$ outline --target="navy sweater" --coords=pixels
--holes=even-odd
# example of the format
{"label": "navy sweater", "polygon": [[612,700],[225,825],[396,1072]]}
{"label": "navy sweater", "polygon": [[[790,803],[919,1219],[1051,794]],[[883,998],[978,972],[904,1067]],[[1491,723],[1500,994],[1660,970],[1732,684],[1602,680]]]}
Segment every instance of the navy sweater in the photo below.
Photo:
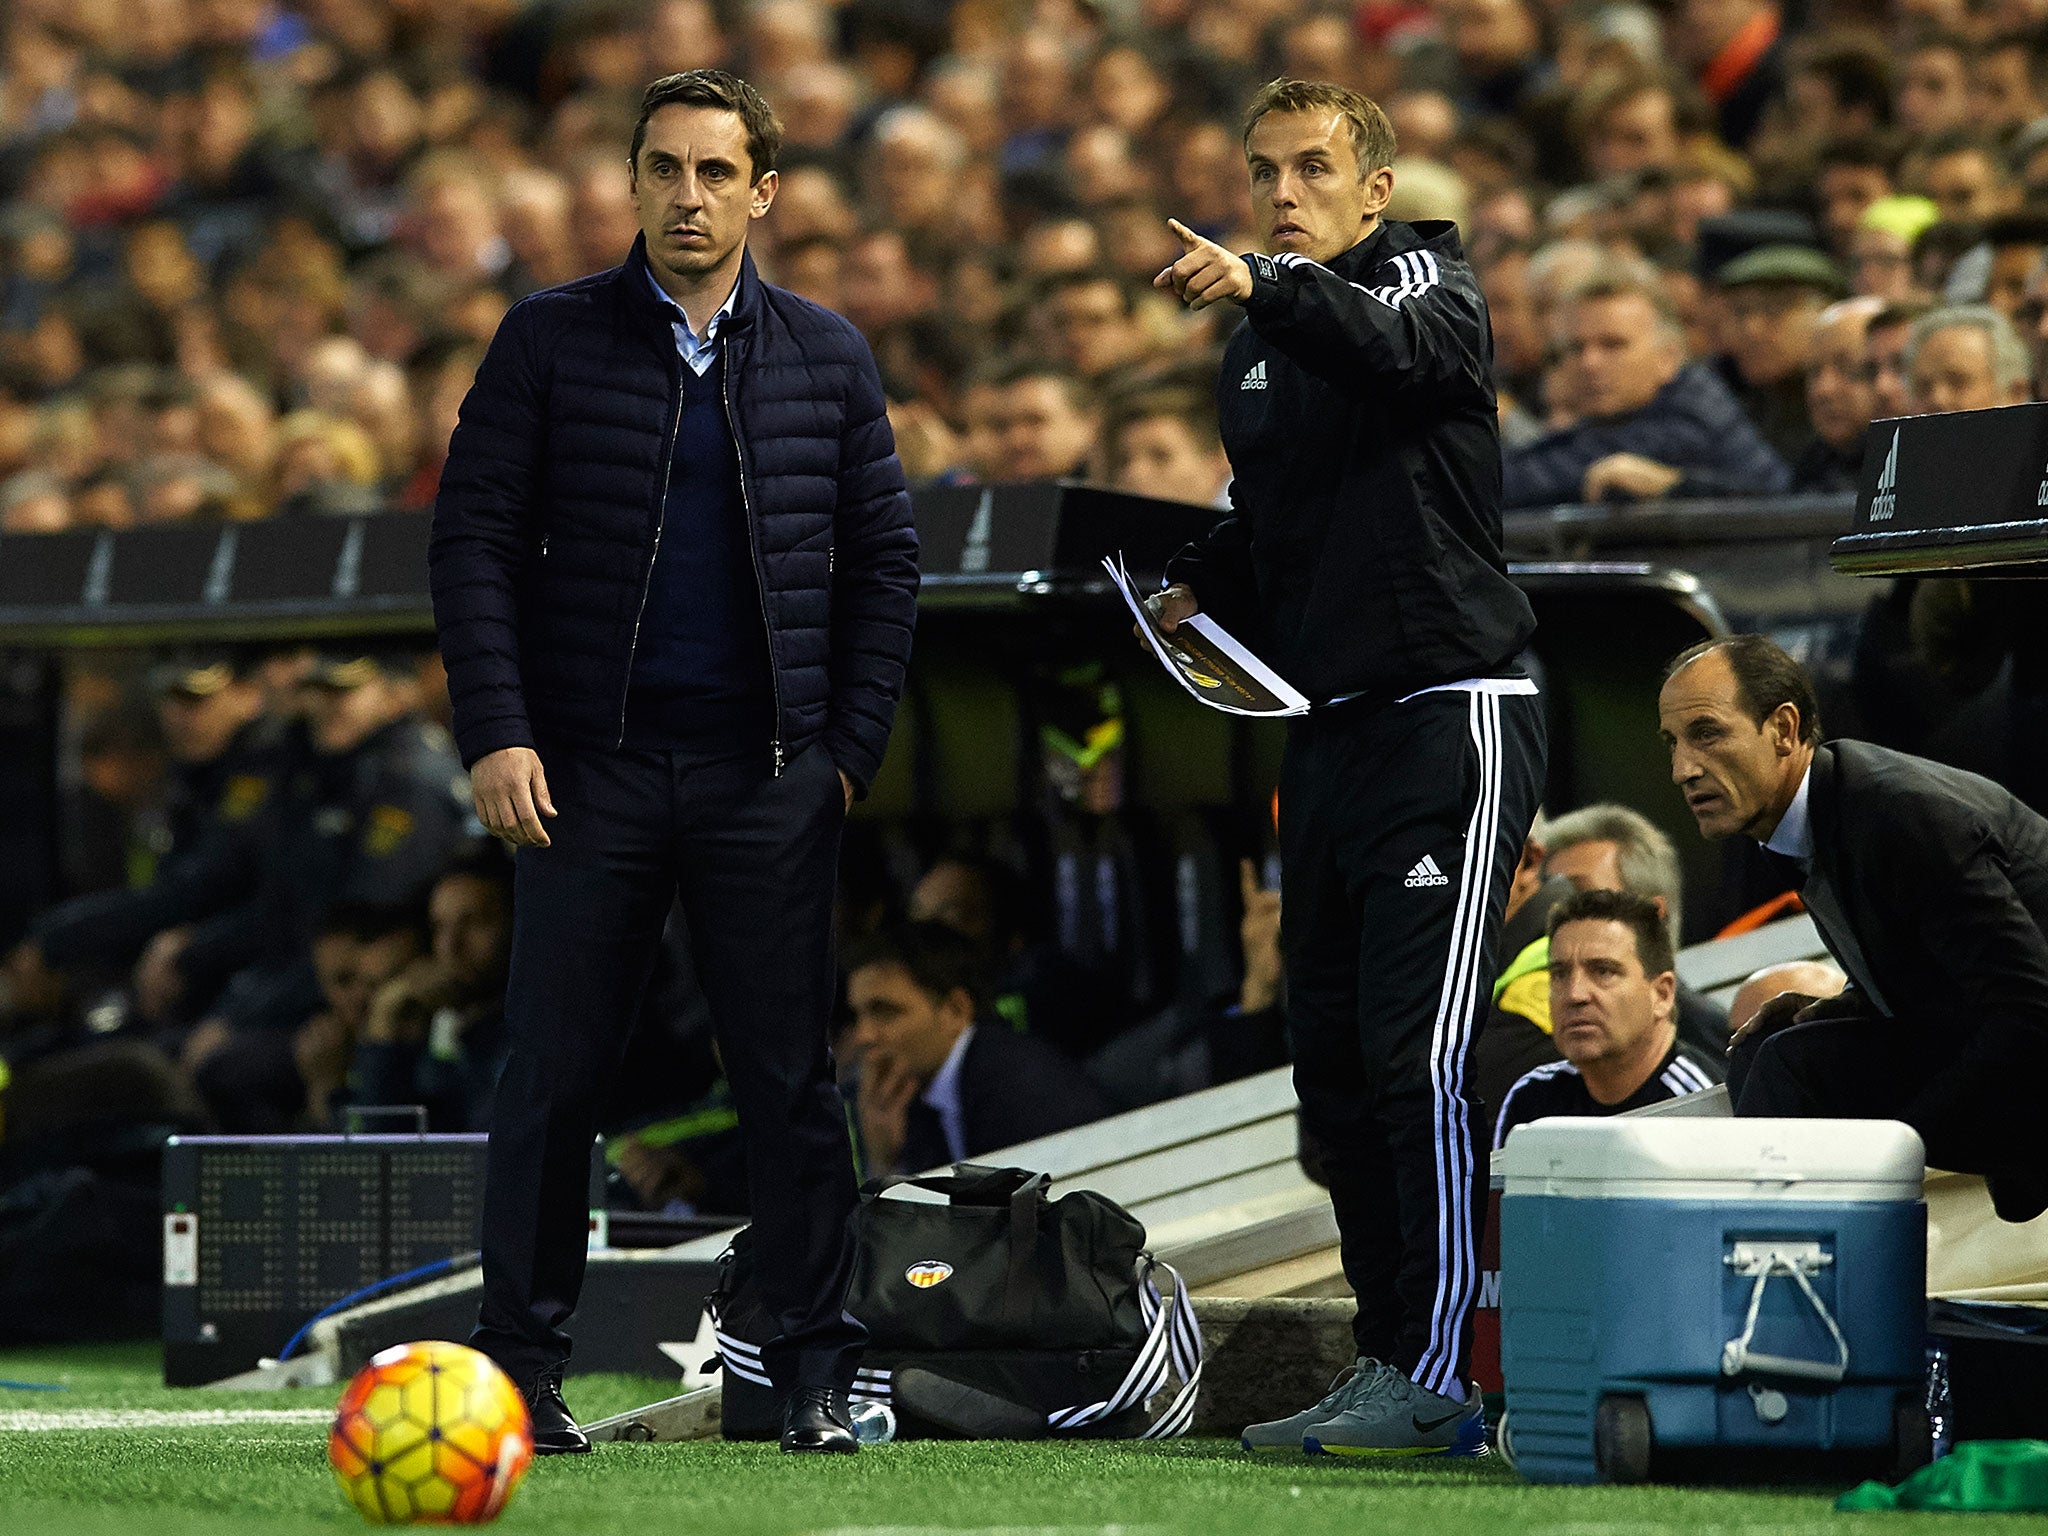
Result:
{"label": "navy sweater", "polygon": [[654,749],[768,746],[775,732],[766,632],[735,451],[722,395],[725,349],[721,346],[703,377],[681,365],[681,399],[662,521],[635,653],[627,711],[626,745]]}

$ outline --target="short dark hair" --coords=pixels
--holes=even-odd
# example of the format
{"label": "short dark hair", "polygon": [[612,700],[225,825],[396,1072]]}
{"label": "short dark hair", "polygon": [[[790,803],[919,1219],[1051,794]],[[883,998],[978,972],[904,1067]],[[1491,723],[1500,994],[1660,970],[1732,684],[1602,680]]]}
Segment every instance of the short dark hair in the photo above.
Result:
{"label": "short dark hair", "polygon": [[1879,170],[1889,177],[1896,177],[1903,147],[1895,136],[1882,130],[1871,132],[1851,135],[1832,141],[1821,149],[1816,164],[1816,170],[1821,171],[1840,166]]}
{"label": "short dark hair", "polygon": [[1935,27],[1928,27],[1918,31],[1898,54],[1903,59],[1921,52],[1935,50],[1953,51],[1967,62],[1975,49],[1972,41],[1960,33]]}
{"label": "short dark hair", "polygon": [[1339,112],[1347,121],[1361,181],[1394,161],[1396,147],[1395,132],[1384,110],[1374,101],[1339,84],[1278,78],[1266,83],[1255,93],[1244,114],[1241,137],[1248,155],[1251,132],[1262,118],[1268,114],[1329,110]]}
{"label": "short dark hair", "polygon": [[513,875],[512,862],[500,845],[493,841],[479,841],[461,851],[436,876],[434,886],[458,878],[474,880],[491,887],[497,892],[509,912],[513,895]]}
{"label": "short dark hair", "polygon": [[1826,82],[1838,105],[1844,108],[1864,108],[1871,112],[1873,123],[1881,127],[1892,122],[1893,79],[1890,55],[1878,42],[1860,37],[1839,37],[1818,39],[1793,65],[1792,73],[1812,75]]}
{"label": "short dark hair", "polygon": [[1782,704],[1792,704],[1799,717],[1801,742],[1816,745],[1821,739],[1820,715],[1811,682],[1798,662],[1768,637],[1756,633],[1705,640],[1681,652],[1665,669],[1662,681],[1668,682],[1678,671],[1712,651],[1726,655],[1736,684],[1738,702],[1758,727]]}
{"label": "short dark hair", "polygon": [[1957,154],[1974,153],[1981,155],[2002,179],[2009,179],[2011,175],[2002,143],[1995,133],[1973,126],[1962,126],[1946,129],[1931,135],[1919,147],[1926,162]]}
{"label": "short dark hair", "polygon": [[1197,442],[1210,449],[1220,446],[1219,417],[1213,394],[1179,384],[1156,383],[1113,393],[1106,402],[1103,437],[1113,459],[1122,459],[1117,447],[1119,434],[1136,423],[1164,417],[1182,422]]}
{"label": "short dark hair", "polygon": [[1137,299],[1132,283],[1113,267],[1094,266],[1053,273],[1040,280],[1037,298],[1047,303],[1069,289],[1109,286],[1116,295],[1123,315],[1128,316],[1135,311]]}
{"label": "short dark hair", "polygon": [[741,117],[746,133],[746,146],[751,164],[751,183],[775,169],[782,138],[782,127],[775,113],[756,88],[743,79],[724,70],[704,68],[665,76],[651,83],[644,91],[632,138],[628,164],[635,169],[651,115],[662,107],[676,104],[730,111]]}
{"label": "short dark hair", "polygon": [[424,943],[424,918],[417,903],[381,903],[351,900],[337,903],[325,914],[317,929],[320,937],[344,936],[366,945],[403,933],[409,933]]}
{"label": "short dark hair", "polygon": [[2012,213],[1997,216],[1986,223],[1982,232],[1985,242],[1995,248],[2015,246],[2048,246],[2048,210],[2038,206],[2031,206]]}
{"label": "short dark hair", "polygon": [[978,1016],[985,1011],[988,990],[982,957],[973,942],[953,928],[935,921],[908,922],[882,931],[850,946],[843,960],[848,978],[863,968],[881,965],[901,965],[919,990],[939,1002],[957,990],[966,992]]}
{"label": "short dark hair", "polygon": [[1033,379],[1051,379],[1059,385],[1076,411],[1091,414],[1101,410],[1101,401],[1093,387],[1071,369],[1058,362],[1038,356],[1022,356],[1006,360],[994,367],[985,382],[1004,388]]}
{"label": "short dark hair", "polygon": [[1597,889],[1577,891],[1556,906],[1548,917],[1547,933],[1553,941],[1561,926],[1572,921],[1611,921],[1623,923],[1633,932],[1637,955],[1646,975],[1652,977],[1675,969],[1675,950],[1663,915],[1653,899],[1625,891]]}

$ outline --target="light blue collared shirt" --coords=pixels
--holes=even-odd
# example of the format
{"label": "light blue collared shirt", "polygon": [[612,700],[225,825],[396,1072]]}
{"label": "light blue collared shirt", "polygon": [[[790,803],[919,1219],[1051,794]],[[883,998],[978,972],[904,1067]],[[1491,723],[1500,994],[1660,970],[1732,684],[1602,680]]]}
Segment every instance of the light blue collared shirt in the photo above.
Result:
{"label": "light blue collared shirt", "polygon": [[673,326],[678,354],[699,378],[705,374],[715,358],[718,333],[722,322],[733,310],[737,295],[738,280],[724,303],[707,324],[701,339],[692,329],[686,312],[658,283],[650,266],[642,264],[650,288],[658,299],[673,310]]}
{"label": "light blue collared shirt", "polygon": [[923,1102],[937,1113],[947,1145],[949,1157],[956,1162],[967,1158],[963,1110],[960,1098],[960,1076],[965,1055],[976,1028],[970,1024],[959,1036],[944,1062],[920,1096]]}
{"label": "light blue collared shirt", "polygon": [[1809,817],[1808,802],[1811,768],[1810,762],[1792,799],[1775,830],[1763,846],[1783,856],[1793,858],[1810,869],[1814,853],[1814,841]]}

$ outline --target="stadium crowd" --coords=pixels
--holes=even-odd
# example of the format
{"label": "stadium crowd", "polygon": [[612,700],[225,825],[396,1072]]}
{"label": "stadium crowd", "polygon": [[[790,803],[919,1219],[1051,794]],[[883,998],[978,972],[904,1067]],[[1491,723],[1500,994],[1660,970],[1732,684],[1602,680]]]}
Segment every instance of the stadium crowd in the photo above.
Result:
{"label": "stadium crowd", "polygon": [[855,319],[881,358],[901,452],[913,479],[1082,475],[1200,503],[1227,484],[1211,406],[1219,316],[1183,312],[1148,283],[1178,253],[1167,215],[1239,249],[1252,244],[1235,113],[1253,83],[1279,72],[1338,80],[1385,102],[1400,137],[1393,216],[1456,219],[1491,303],[1511,503],[1843,489],[1870,418],[2030,399],[2040,383],[2048,276],[2048,17],[2036,0],[1861,0],[1780,6],[1769,0],[1371,0],[1349,7],[1294,0],[846,0],[461,0],[25,0],[8,11],[0,91],[0,531],[427,507],[457,407],[501,315],[525,293],[617,264],[636,231],[622,156],[641,86],[671,69],[729,64],[760,83],[787,126],[780,193],[756,243],[768,276]]}
{"label": "stadium crowd", "polygon": [[[1180,250],[1167,216],[1239,250],[1253,244],[1236,109],[1275,73],[1342,81],[1386,103],[1401,141],[1393,217],[1456,220],[1491,305],[1509,505],[1849,490],[1873,418],[2014,403],[2048,392],[2048,4],[2034,0],[1911,0],[1780,7],[1767,0],[1367,0],[1350,7],[1291,0],[440,0],[17,0],[0,27],[0,534],[428,508],[460,400],[500,319],[524,294],[618,264],[638,230],[623,163],[640,90],[656,74],[717,63],[758,80],[786,125],[779,194],[754,243],[766,276],[855,320],[880,360],[901,457],[914,482],[1079,476],[1197,504],[1228,494],[1213,394],[1228,305],[1191,315],[1149,285]],[[507,863],[474,826],[434,658],[277,650],[182,659],[134,698],[111,669],[74,669],[69,890],[0,968],[8,1144],[61,1164],[106,1126],[277,1130],[346,1124],[351,1106],[420,1102],[436,1130],[486,1125],[510,926]],[[868,846],[848,860],[846,1061],[867,1156],[878,1169],[964,1156],[1284,1062],[1273,872],[1247,860],[1228,912],[1239,950],[1197,986],[1149,973],[1134,934],[1174,921],[1117,822],[1114,688],[1081,684],[1044,735],[1038,860]],[[1490,1113],[1564,1047],[1552,1024],[1551,918],[1634,943],[1628,1023],[1572,1033],[1627,1061],[1604,1105],[1714,1075],[1728,1021],[1666,977],[1681,914],[1671,845],[1626,807],[1589,807],[1531,836],[1479,1068]],[[611,1120],[619,1199],[657,1209],[732,1210],[743,1186],[686,934],[672,931]],[[1019,875],[1073,863],[1047,910]]]}

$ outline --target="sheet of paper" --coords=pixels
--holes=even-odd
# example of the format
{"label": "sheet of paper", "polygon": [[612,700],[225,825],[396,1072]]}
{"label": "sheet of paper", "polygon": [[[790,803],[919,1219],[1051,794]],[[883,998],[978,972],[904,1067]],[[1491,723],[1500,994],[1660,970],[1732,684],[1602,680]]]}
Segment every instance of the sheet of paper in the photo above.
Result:
{"label": "sheet of paper", "polygon": [[1211,617],[1200,613],[1180,624],[1171,635],[1160,629],[1148,612],[1120,558],[1104,557],[1103,564],[1164,668],[1199,702],[1227,713],[1264,718],[1280,718],[1307,713],[1310,702]]}

